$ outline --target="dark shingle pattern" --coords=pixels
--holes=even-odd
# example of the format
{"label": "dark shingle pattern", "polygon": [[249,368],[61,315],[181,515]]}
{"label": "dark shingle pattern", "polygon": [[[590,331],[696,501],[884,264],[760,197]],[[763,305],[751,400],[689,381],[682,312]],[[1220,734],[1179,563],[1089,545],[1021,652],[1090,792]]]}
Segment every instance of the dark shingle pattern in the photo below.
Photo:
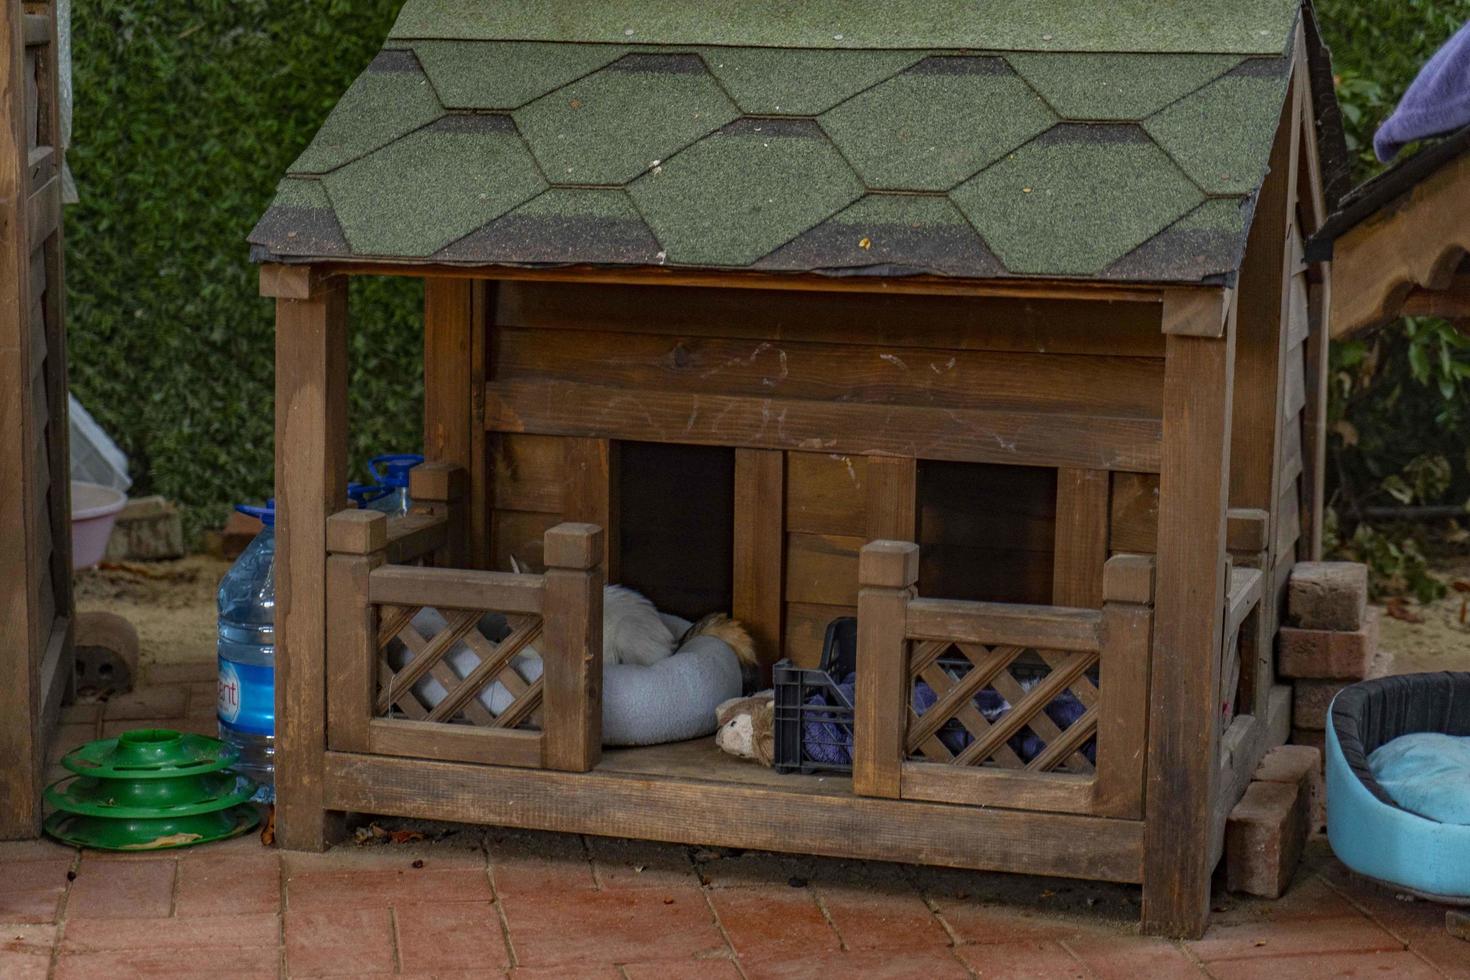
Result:
{"label": "dark shingle pattern", "polygon": [[[893,0],[886,18],[818,2],[782,7],[794,48],[775,47],[747,17],[738,39],[702,5],[634,0],[578,5],[561,0],[522,4],[409,0],[388,46],[355,82],[291,169],[250,239],[257,260],[380,259],[473,265],[556,264],[651,265],[879,275],[1087,277],[1168,282],[1229,278],[1237,267],[1286,90],[1285,48],[1296,10],[1287,0],[1218,0],[1152,5],[1119,0],[1112,18],[1094,18],[1093,3],[992,0],[986,28],[955,28],[955,4]],[[1121,32],[1145,5],[1163,11],[1135,38]],[[1029,35],[1074,6],[1073,19]],[[955,46],[934,44],[929,32],[942,30]]]}

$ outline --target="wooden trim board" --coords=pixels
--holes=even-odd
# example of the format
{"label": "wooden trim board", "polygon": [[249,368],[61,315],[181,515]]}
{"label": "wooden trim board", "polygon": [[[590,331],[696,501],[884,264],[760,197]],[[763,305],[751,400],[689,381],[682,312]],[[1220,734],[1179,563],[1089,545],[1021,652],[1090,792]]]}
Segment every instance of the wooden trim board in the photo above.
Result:
{"label": "wooden trim board", "polygon": [[855,797],[835,779],[831,790],[804,792],[765,786],[611,772],[604,767],[580,774],[331,753],[325,757],[326,804],[333,809],[534,829],[877,860],[1137,883],[1141,878],[1142,824],[1136,821]]}

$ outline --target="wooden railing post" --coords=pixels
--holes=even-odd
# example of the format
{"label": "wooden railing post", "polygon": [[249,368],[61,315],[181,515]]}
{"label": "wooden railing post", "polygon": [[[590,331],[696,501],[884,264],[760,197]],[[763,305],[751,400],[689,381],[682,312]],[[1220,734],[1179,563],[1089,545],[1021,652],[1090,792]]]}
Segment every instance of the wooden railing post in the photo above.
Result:
{"label": "wooden railing post", "polygon": [[1142,818],[1147,755],[1148,692],[1156,560],[1150,555],[1119,554],[1105,562],[1103,578],[1103,639],[1100,659],[1099,696],[1102,708],[1099,720],[1095,811],[1102,815],[1132,819]]}
{"label": "wooden railing post", "polygon": [[543,765],[547,768],[573,772],[590,770],[600,760],[601,724],[603,557],[603,529],[591,524],[562,523],[547,531],[544,538],[545,594],[542,654],[544,667],[543,704]]}
{"label": "wooden railing post", "polygon": [[861,795],[898,798],[908,710],[906,623],[907,606],[915,594],[919,563],[919,546],[911,542],[873,541],[861,548],[859,572],[857,687],[855,697],[853,764],[853,791]]}
{"label": "wooden railing post", "polygon": [[445,518],[446,525],[445,545],[433,554],[433,563],[436,567],[465,568],[470,556],[467,515],[465,505],[467,494],[467,475],[464,469],[451,463],[430,461],[410,469],[410,497],[415,511]]}
{"label": "wooden railing post", "polygon": [[387,516],[380,512],[365,510],[346,510],[331,516],[327,523],[327,693],[327,739],[329,750],[365,753],[369,747],[369,722],[373,716],[377,668],[377,618],[369,597],[369,578],[372,571],[386,562]]}
{"label": "wooden railing post", "polygon": [[311,267],[266,265],[261,268],[261,292],[276,299],[276,435],[275,439],[276,523],[276,840],[285,850],[321,850],[341,829],[342,821],[325,808],[323,766],[326,747],[326,524],[329,516],[346,506],[348,357],[347,290],[345,278],[326,275]]}

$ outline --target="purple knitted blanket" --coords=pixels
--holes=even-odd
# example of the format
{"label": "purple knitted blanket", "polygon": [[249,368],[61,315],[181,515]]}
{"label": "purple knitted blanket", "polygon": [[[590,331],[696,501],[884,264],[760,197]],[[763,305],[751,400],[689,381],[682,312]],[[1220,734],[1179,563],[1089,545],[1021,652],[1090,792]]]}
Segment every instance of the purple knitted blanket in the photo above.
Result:
{"label": "purple knitted blanket", "polygon": [[1380,161],[1389,162],[1406,144],[1425,138],[1449,133],[1470,125],[1470,22],[1466,23],[1423,67],[1391,115],[1378,130],[1374,138],[1375,153]]}

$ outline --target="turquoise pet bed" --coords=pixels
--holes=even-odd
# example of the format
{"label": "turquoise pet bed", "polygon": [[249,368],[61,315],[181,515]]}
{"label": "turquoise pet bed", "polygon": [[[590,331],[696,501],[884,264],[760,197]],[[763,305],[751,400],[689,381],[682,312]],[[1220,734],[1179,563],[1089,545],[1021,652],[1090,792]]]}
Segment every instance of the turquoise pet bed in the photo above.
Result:
{"label": "turquoise pet bed", "polygon": [[1455,904],[1470,904],[1470,822],[1460,822],[1470,810],[1470,775],[1463,739],[1470,738],[1470,673],[1436,672],[1383,678],[1352,685],[1338,694],[1330,707],[1326,738],[1326,765],[1329,841],[1338,858],[1354,871],[1428,899]]}

